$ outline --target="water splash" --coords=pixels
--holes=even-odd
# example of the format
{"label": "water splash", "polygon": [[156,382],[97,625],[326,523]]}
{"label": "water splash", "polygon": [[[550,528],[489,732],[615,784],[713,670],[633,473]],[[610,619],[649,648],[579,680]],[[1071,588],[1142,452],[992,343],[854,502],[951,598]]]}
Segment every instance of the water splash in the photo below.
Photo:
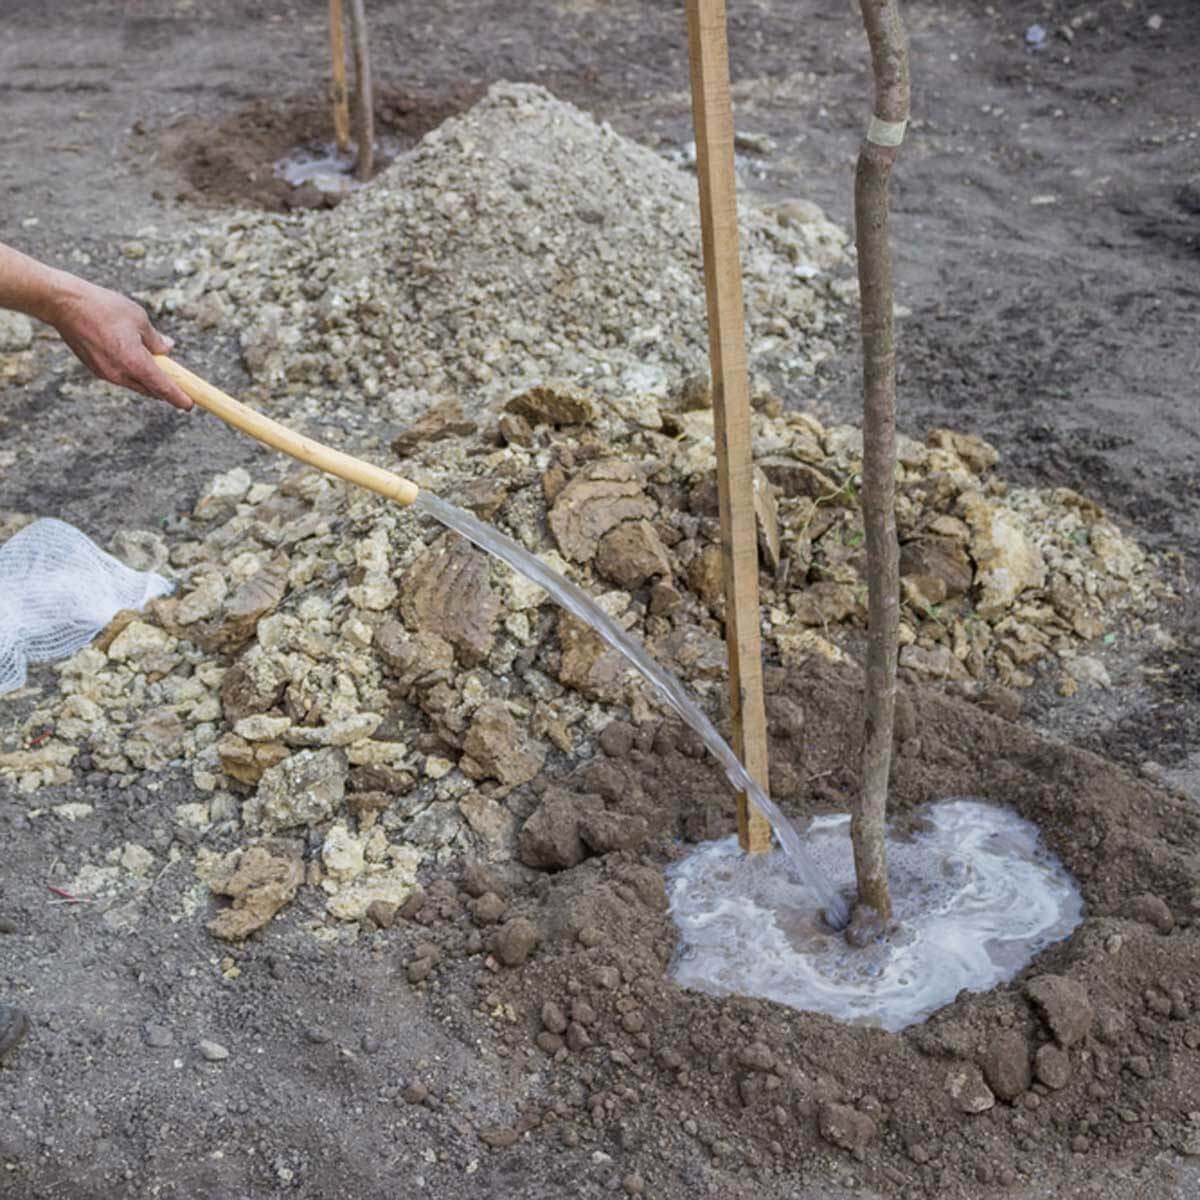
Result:
{"label": "water splash", "polygon": [[794,826],[753,780],[735,754],[675,676],[661,666],[586,593],[494,527],[434,495],[421,491],[412,507],[440,522],[545,589],[559,604],[597,631],[608,644],[621,653],[697,734],[722,767],[733,789],[744,793],[769,822],[795,873],[823,910],[827,921],[835,928],[843,928],[849,919],[848,905],[810,855]]}
{"label": "water splash", "polygon": [[[985,990],[1017,974],[1040,949],[1067,936],[1082,920],[1083,904],[1076,886],[1061,864],[1040,845],[1037,828],[1009,811],[976,800],[958,799],[929,806],[921,829],[907,839],[888,838],[891,893],[899,930],[893,937],[854,951],[813,918],[813,896],[779,867],[777,855],[743,856],[733,837],[706,844],[668,870],[668,893],[681,944],[671,974],[679,984],[708,993],[754,995],[790,1006],[895,1031],[923,1019],[953,999],[961,989]],[[837,884],[854,880],[847,815],[815,818],[807,834],[811,855]]]}

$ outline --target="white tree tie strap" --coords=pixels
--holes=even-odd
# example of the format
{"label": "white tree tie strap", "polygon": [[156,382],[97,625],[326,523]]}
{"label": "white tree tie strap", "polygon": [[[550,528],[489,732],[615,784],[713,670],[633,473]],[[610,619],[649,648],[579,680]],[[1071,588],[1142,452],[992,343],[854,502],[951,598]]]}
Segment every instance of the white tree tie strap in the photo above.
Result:
{"label": "white tree tie strap", "polygon": [[897,122],[885,121],[872,113],[866,136],[867,141],[877,145],[891,147],[899,146],[903,140],[907,125],[907,119]]}

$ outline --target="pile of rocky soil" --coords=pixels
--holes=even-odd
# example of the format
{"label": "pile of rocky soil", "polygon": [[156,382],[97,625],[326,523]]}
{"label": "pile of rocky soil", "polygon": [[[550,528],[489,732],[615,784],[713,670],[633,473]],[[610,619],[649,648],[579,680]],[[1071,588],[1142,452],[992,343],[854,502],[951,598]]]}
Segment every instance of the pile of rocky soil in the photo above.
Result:
{"label": "pile of rocky soil", "polygon": [[[242,212],[198,228],[183,245],[145,255],[144,266],[152,280],[163,270],[175,273],[174,283],[147,296],[154,310],[212,329],[236,329],[253,380],[276,390],[333,394],[340,389],[393,401],[407,389],[437,392],[468,387],[484,399],[508,396],[520,383],[552,375],[626,391],[706,364],[705,311],[695,179],[534,85],[497,84],[470,111],[435,128],[372,183],[333,211],[297,217]],[[751,350],[760,365],[807,375],[833,350],[828,337],[846,318],[846,235],[810,203],[795,201],[765,211],[748,204],[742,210],[742,253]]]}
{"label": "pile of rocky soil", "polygon": [[[398,904],[408,895],[421,859],[469,855],[541,869],[571,866],[587,853],[636,848],[655,835],[677,833],[666,810],[617,823],[597,812],[576,836],[576,806],[534,796],[525,785],[590,759],[616,716],[652,729],[662,716],[654,697],[622,658],[539,589],[459,538],[409,511],[300,467],[273,481],[254,481],[242,468],[214,478],[191,512],[161,532],[121,531],[111,548],[131,565],[172,575],[179,589],[143,614],[121,613],[93,645],[57,667],[58,685],[34,705],[0,756],[0,769],[26,791],[74,781],[149,787],[163,770],[188,770],[201,797],[176,815],[199,832],[222,822],[239,841],[312,830],[322,842],[307,878],[328,890],[331,915],[359,920],[375,901]],[[480,425],[453,402],[435,406],[393,439],[393,465],[498,526],[585,589],[719,711],[726,672],[712,416],[701,380],[662,398],[647,393],[613,398],[546,384],[511,397],[495,423]],[[1064,689],[1105,683],[1104,665],[1087,650],[1110,630],[1144,624],[1166,590],[1145,554],[1088,501],[1072,492],[1009,488],[993,471],[997,452],[978,438],[937,429],[921,444],[903,438],[897,486],[903,586],[901,673],[910,680],[936,681],[1008,708],[1038,670],[1051,672]],[[765,648],[768,662],[795,668],[815,658],[837,662],[856,647],[866,616],[858,430],[780,411],[769,395],[753,417]],[[774,795],[796,801],[807,789],[785,759],[773,771]],[[226,936],[244,936],[255,924],[223,914],[213,927]],[[289,870],[290,887],[270,893],[282,904],[301,877]],[[258,925],[275,909],[254,910]]]}

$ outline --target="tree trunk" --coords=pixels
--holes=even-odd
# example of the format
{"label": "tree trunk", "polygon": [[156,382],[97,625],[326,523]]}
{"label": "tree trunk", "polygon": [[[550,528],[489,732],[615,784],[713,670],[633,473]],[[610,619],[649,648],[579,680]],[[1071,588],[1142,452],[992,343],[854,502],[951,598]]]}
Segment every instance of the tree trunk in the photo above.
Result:
{"label": "tree trunk", "polygon": [[909,113],[909,76],[906,38],[896,0],[862,0],[863,17],[871,52],[875,86],[873,116],[858,157],[855,182],[855,224],[861,304],[864,397],[863,508],[867,557],[869,628],[867,656],[862,790],[851,824],[859,900],[886,920],[891,914],[884,836],[895,706],[899,608],[898,547],[895,518],[895,349],[893,333],[894,298],[889,233],[889,179]]}
{"label": "tree trunk", "polygon": [[356,77],[356,105],[355,118],[358,155],[355,170],[356,177],[363,181],[370,179],[373,169],[374,135],[373,104],[373,93],[364,0],[349,0],[349,6]]}

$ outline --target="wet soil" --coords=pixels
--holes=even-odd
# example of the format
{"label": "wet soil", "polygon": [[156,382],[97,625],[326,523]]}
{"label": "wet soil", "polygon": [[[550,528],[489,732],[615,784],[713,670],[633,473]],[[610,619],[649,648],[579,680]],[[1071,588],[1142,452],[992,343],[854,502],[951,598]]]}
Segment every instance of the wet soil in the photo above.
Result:
{"label": "wet soil", "polygon": [[[1198,556],[1200,236],[1200,108],[1193,81],[1200,12],[1190,0],[978,5],[949,0],[907,5],[914,55],[914,119],[894,184],[904,429],[917,435],[940,423],[983,435],[1000,448],[1008,478],[1076,487],[1170,559],[1182,600],[1163,620],[1178,639],[1170,651],[1121,640],[1098,648],[1115,686],[1063,698],[1043,679],[1011,723],[953,695],[915,690],[895,767],[898,811],[943,794],[982,794],[1033,819],[1085,890],[1087,921],[1009,986],[958,1000],[921,1028],[891,1036],[754,1002],[682,994],[665,977],[674,939],[662,906],[662,868],[691,841],[733,828],[727,787],[687,737],[668,729],[612,737],[608,754],[513,800],[530,812],[548,785],[648,817],[655,835],[637,855],[615,851],[558,874],[510,869],[492,882],[542,940],[523,967],[503,967],[470,910],[461,863],[427,879],[425,898],[387,929],[329,930],[311,888],[257,939],[230,951],[203,932],[208,903],[189,865],[198,848],[172,817],[194,788],[168,772],[120,790],[89,777],[37,801],[1,790],[0,997],[30,1010],[34,1034],[0,1072],[0,1194],[16,1197],[313,1197],[638,1195],[665,1197],[1001,1196],[1186,1197],[1200,1194],[1196,811],[1200,790],[1193,584]],[[4,188],[0,238],[132,294],[152,286],[135,245],[169,238],[213,203],[280,204],[261,188],[282,140],[311,138],[325,84],[323,11],[225,1],[74,5],[14,0],[0,51]],[[383,94],[413,99],[415,116],[390,117],[403,134],[497,78],[535,80],[665,153],[690,141],[683,9],[676,3],[450,3],[377,5],[370,17]],[[42,339],[28,380],[0,392],[0,446],[15,456],[0,478],[0,507],[65,517],[98,537],[190,507],[204,479],[258,453],[223,430],[120,397],[83,406],[69,357]],[[853,12],[767,0],[730,15],[738,126],[776,144],[743,160],[742,186],[767,196],[805,195],[847,220],[851,165],[866,113],[865,52]],[[858,679],[815,667],[771,685],[792,703],[772,749],[774,774],[796,814],[842,805],[855,786]],[[151,847],[166,865],[118,903],[68,905],[46,889],[131,840]],[[787,399],[847,420],[857,408],[857,371],[848,355],[811,391]],[[194,368],[245,394],[233,339],[179,348]],[[980,1064],[1012,1081],[1012,1098],[970,1113],[954,1098]],[[95,804],[93,816],[73,822],[45,810],[69,798]],[[1048,31],[1041,51],[1024,41],[1035,20]]]}
{"label": "wet soil", "polygon": [[[172,124],[160,135],[160,151],[187,183],[176,194],[177,201],[204,207],[242,207],[275,211],[334,207],[346,193],[323,192],[310,183],[295,187],[273,169],[278,162],[301,151],[325,157],[334,149],[329,105],[320,98],[302,93],[280,99],[258,99],[217,120],[195,115]],[[376,139],[384,150],[375,160],[376,174],[446,119],[467,109],[482,94],[478,88],[462,88],[444,96],[425,95],[394,88],[379,89],[376,102]]]}

